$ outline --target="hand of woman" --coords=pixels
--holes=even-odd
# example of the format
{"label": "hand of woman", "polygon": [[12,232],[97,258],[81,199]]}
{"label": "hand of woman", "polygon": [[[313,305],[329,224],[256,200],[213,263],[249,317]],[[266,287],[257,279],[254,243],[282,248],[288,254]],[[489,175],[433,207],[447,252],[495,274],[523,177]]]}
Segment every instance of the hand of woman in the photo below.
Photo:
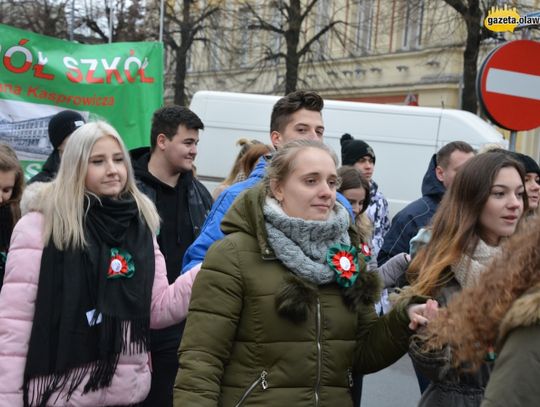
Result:
{"label": "hand of woman", "polygon": [[416,330],[420,326],[425,326],[431,320],[437,316],[438,310],[438,304],[436,300],[429,299],[425,304],[414,304],[409,306],[407,310],[408,315],[410,320],[409,328],[412,330]]}

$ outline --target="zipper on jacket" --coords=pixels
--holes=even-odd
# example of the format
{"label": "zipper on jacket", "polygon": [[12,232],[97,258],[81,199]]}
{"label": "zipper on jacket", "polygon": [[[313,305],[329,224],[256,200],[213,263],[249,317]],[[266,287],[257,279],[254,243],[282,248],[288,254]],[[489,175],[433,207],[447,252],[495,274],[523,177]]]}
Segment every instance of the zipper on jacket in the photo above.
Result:
{"label": "zipper on jacket", "polygon": [[353,376],[351,368],[348,368],[347,370],[347,374],[348,385],[351,390],[354,384],[353,377]]}
{"label": "zipper on jacket", "polygon": [[240,407],[255,388],[260,384],[262,388],[263,391],[267,389],[268,388],[268,384],[266,379],[267,375],[267,371],[263,370],[260,375],[248,388],[243,395],[239,401],[235,406],[236,407]]}
{"label": "zipper on jacket", "polygon": [[315,407],[319,406],[319,401],[320,397],[319,394],[321,377],[322,363],[322,355],[321,332],[321,307],[320,300],[321,299],[317,298],[317,311],[316,322],[317,344],[317,373],[315,389]]}

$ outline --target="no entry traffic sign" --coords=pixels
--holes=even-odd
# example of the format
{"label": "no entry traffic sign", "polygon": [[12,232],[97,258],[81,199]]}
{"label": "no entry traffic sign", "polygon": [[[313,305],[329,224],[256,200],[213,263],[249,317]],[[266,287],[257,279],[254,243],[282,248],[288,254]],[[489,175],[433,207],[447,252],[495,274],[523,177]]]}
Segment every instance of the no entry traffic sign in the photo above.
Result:
{"label": "no entry traffic sign", "polygon": [[477,81],[477,90],[481,106],[490,119],[498,125],[509,130],[520,131],[533,129],[540,126],[540,42],[525,40],[516,40],[508,43],[497,48],[488,55],[480,69]]}

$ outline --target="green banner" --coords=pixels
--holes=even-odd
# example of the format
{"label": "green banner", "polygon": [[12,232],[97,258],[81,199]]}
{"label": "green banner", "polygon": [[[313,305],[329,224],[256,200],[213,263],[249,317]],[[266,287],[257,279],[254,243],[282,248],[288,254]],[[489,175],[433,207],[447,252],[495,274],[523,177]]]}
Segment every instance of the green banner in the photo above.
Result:
{"label": "green banner", "polygon": [[[116,43],[100,45],[85,45],[44,36],[0,24],[0,142],[6,142],[14,147],[23,162],[30,163],[44,160],[53,149],[48,140],[47,126],[51,116],[62,110],[76,110],[89,119],[105,119],[117,129],[129,148],[148,145],[149,141],[152,113],[163,104],[163,47],[161,43],[151,42]],[[37,171],[37,166],[33,164],[28,168],[27,176]]]}

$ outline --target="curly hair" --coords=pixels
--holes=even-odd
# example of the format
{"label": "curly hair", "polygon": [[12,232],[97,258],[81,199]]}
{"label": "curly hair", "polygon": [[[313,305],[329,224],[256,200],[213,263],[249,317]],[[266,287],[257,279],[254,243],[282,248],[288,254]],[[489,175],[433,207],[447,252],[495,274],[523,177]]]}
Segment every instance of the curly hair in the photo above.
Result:
{"label": "curly hair", "polygon": [[499,329],[503,318],[516,300],[532,287],[540,283],[540,217],[536,217],[527,224],[504,245],[502,253],[481,276],[477,285],[464,290],[453,298],[446,309],[440,310],[438,316],[430,322],[422,336],[425,336],[427,349],[439,349],[446,345],[452,347],[453,363],[456,367],[466,365],[473,369],[480,366],[486,355],[487,349],[499,340]]}

